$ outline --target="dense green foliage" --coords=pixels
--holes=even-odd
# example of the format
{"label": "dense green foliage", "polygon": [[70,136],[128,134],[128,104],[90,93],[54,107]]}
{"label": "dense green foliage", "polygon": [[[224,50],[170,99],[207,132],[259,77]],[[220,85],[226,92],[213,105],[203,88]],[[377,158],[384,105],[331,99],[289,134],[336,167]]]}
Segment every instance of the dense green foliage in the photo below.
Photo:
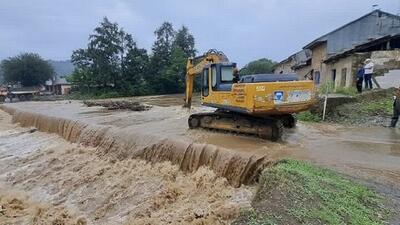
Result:
{"label": "dense green foliage", "polygon": [[77,85],[80,91],[92,93],[95,91],[117,93],[122,96],[127,95],[159,94],[183,92],[184,86],[186,59],[196,54],[194,37],[190,34],[188,29],[184,26],[177,31],[174,30],[172,24],[168,22],[164,22],[154,33],[156,38],[152,48],[152,54],[149,56],[146,50],[138,47],[132,36],[128,34],[115,23],[110,22],[107,18],[104,18],[99,27],[95,28],[94,34],[90,35],[89,42],[86,49],[79,49],[74,51],[71,58],[76,68],[73,73],[70,81]]}
{"label": "dense green foliage", "polygon": [[254,208],[243,213],[239,220],[233,224],[252,224],[256,225],[263,224],[329,224],[333,225],[348,224],[373,225],[386,224],[385,218],[387,218],[389,211],[384,206],[384,200],[374,192],[362,185],[346,178],[330,170],[316,167],[308,163],[292,160],[284,160],[271,168],[264,171],[261,177],[260,185],[252,204]]}
{"label": "dense green foliage", "polygon": [[[123,29],[120,29],[116,23],[112,23],[105,17],[99,27],[95,28],[94,34],[90,35],[88,45],[86,49],[79,49],[74,51],[71,58],[76,68],[74,71],[70,80],[84,90],[91,90],[92,88],[101,89],[108,89],[117,90],[123,92],[128,92],[132,90],[131,86],[140,85],[143,81],[143,76],[148,63],[148,58],[146,50],[138,48],[135,42],[130,34],[125,33]],[[134,83],[130,82],[134,79]]]}
{"label": "dense green foliage", "polygon": [[273,73],[276,62],[273,61],[269,59],[263,58],[262,59],[256,60],[249,63],[239,71],[241,75],[258,74],[264,74]]}
{"label": "dense green foliage", "polygon": [[50,64],[46,61],[41,58],[38,54],[32,53],[25,53],[14,57],[11,57],[2,61],[0,66],[3,74],[4,81],[10,83],[19,83],[24,86],[33,86],[37,85],[44,84],[46,80],[50,79],[55,75],[54,70]]}

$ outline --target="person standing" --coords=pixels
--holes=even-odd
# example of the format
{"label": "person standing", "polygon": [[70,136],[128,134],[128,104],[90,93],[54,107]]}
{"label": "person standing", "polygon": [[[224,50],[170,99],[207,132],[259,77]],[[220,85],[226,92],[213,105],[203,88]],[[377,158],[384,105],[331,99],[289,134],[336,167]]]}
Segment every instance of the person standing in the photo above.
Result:
{"label": "person standing", "polygon": [[358,92],[358,93],[362,93],[362,88],[364,76],[364,69],[362,64],[361,64],[359,69],[357,71],[357,81],[356,85]]}
{"label": "person standing", "polygon": [[371,59],[366,59],[365,62],[364,69],[364,73],[365,89],[371,89],[373,88],[372,83],[372,77],[374,70],[374,64]]}
{"label": "person standing", "polygon": [[235,67],[233,70],[233,81],[232,79],[233,83],[238,83],[240,80],[239,70]]}
{"label": "person standing", "polygon": [[400,86],[397,90],[396,88],[394,99],[393,106],[393,116],[392,118],[390,127],[396,127],[396,125],[398,121],[400,114]]}

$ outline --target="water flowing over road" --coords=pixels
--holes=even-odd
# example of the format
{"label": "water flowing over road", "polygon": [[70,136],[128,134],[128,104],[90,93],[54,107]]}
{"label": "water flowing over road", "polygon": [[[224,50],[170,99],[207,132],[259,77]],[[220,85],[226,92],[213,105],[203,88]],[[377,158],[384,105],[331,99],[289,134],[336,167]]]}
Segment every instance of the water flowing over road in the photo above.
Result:
{"label": "water flowing over road", "polygon": [[[213,110],[195,103],[190,112],[181,106],[183,96],[177,95],[140,97],[133,99],[154,106],[148,111],[136,112],[121,110],[111,111],[97,106],[88,108],[79,101],[25,102],[2,105],[2,109],[10,114],[1,111],[0,156],[0,183],[3,187],[10,186],[38,197],[32,200],[50,202],[58,207],[67,206],[74,221],[84,218],[88,221],[107,224],[118,223],[146,224],[157,221],[178,223],[184,221],[195,224],[201,221],[207,224],[226,224],[233,219],[241,208],[248,206],[255,188],[250,185],[256,181],[261,170],[280,159],[291,158],[305,160],[340,171],[350,176],[400,188],[400,130],[381,127],[364,128],[322,123],[318,124],[300,123],[294,129],[286,130],[282,140],[276,143],[250,136],[204,130],[188,130],[187,119],[190,113]],[[11,123],[11,119],[21,126]]]}

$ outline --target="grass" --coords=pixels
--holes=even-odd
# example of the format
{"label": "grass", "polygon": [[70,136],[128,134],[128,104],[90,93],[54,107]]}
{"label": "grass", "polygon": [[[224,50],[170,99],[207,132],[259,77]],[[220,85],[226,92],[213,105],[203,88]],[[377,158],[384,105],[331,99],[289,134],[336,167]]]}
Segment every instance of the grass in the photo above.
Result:
{"label": "grass", "polygon": [[301,121],[312,122],[321,122],[322,118],[319,116],[310,112],[311,111],[303,111],[305,112],[301,112],[296,115],[297,119]]}
{"label": "grass", "polygon": [[378,114],[388,115],[392,114],[393,110],[393,99],[387,99],[389,98],[378,101],[363,101],[361,104],[360,110],[363,114],[364,113],[371,115],[380,115]]}
{"label": "grass", "polygon": [[356,88],[354,87],[336,87],[335,89],[335,86],[333,82],[329,82],[325,84],[321,84],[318,90],[318,94],[320,95],[331,94],[341,94],[349,96],[356,96],[358,93]]}
{"label": "grass", "polygon": [[356,96],[358,93],[356,88],[352,87],[338,87],[336,88],[334,93],[339,94],[341,94],[349,96]]}
{"label": "grass", "polygon": [[308,163],[292,160],[284,160],[271,168],[263,171],[257,193],[252,203],[253,209],[242,212],[241,217],[233,224],[250,224],[254,225],[269,224],[317,224],[340,225],[344,224],[361,225],[376,225],[385,224],[385,219],[389,216],[389,211],[384,206],[385,200],[374,192],[362,185],[346,178],[330,170],[317,167]]}

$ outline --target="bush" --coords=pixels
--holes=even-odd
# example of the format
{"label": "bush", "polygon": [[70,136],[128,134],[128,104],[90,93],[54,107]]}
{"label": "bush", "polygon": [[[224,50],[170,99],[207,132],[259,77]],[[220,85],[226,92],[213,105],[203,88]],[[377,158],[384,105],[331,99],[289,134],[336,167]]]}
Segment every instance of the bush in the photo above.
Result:
{"label": "bush", "polygon": [[311,113],[310,111],[303,111],[305,112],[301,112],[297,114],[297,119],[301,121],[312,122],[320,122],[322,119],[319,115]]}

